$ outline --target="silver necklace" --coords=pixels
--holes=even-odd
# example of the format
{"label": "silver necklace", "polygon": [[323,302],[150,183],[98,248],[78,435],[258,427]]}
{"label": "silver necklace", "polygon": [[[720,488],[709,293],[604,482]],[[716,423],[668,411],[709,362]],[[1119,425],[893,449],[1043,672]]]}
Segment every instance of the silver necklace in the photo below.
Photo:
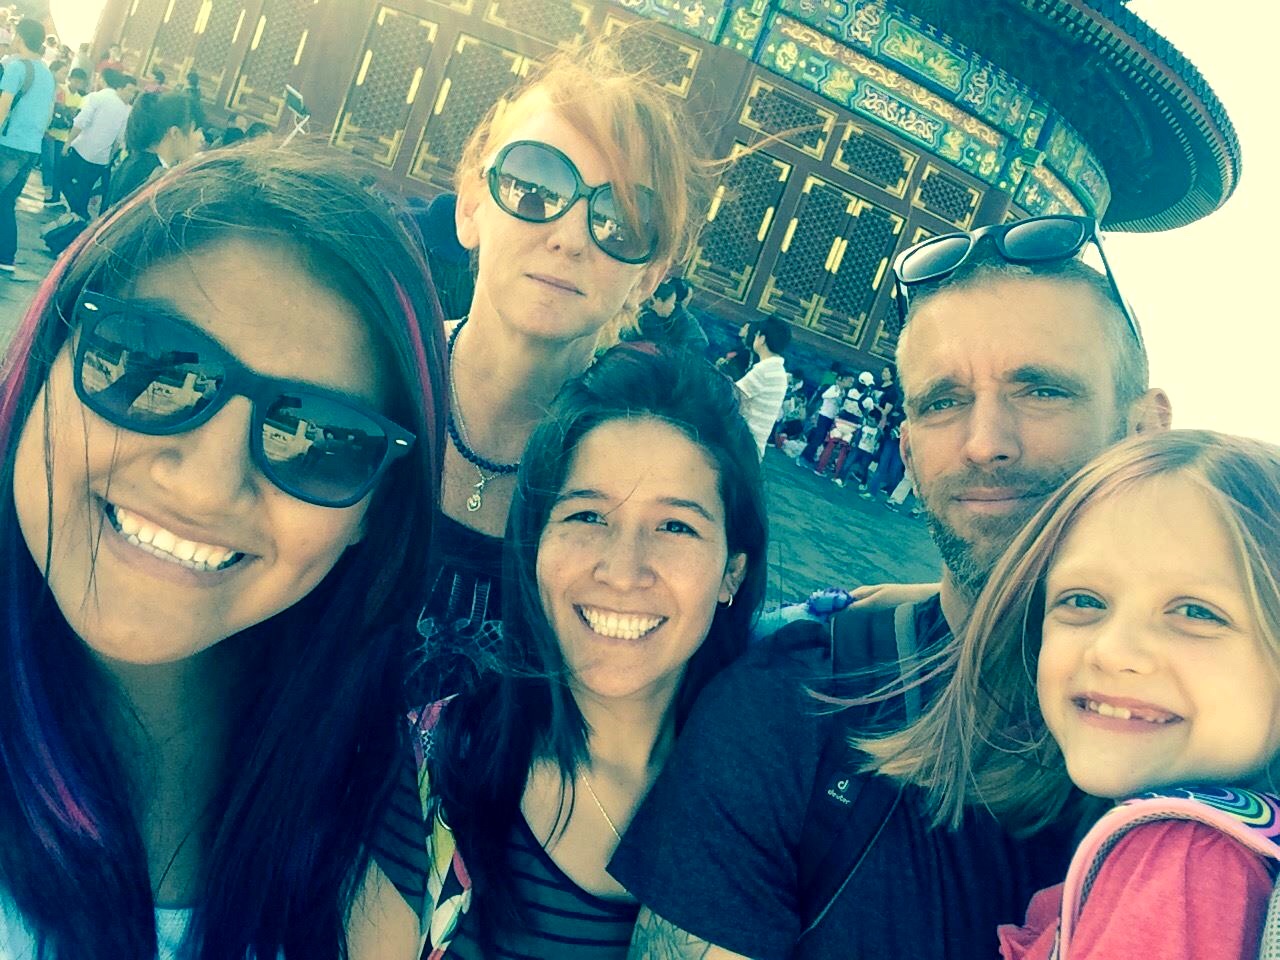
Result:
{"label": "silver necklace", "polygon": [[579,771],[588,791],[599,811],[605,820],[616,839],[620,842],[621,838],[619,830],[601,802],[593,787],[585,769],[580,767]]}

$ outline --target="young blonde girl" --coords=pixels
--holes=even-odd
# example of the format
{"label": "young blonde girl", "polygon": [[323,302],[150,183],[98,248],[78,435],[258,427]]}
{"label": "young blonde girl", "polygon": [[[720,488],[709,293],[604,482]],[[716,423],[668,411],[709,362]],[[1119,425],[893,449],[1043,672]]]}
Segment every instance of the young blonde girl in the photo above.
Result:
{"label": "young blonde girl", "polygon": [[[1251,809],[1254,820],[1275,820],[1273,768],[1280,748],[1280,449],[1268,444],[1201,431],[1177,431],[1124,443],[1093,462],[1061,489],[1012,544],[995,571],[945,669],[954,671],[946,689],[920,721],[896,735],[862,744],[880,772],[925,788],[939,825],[955,825],[968,805],[984,805],[1013,828],[1029,833],[1056,822],[1087,826],[1115,802],[1151,791],[1213,796],[1216,804]],[[1244,958],[1256,956],[1272,882],[1267,839],[1251,847],[1216,827],[1194,820],[1155,819],[1126,832],[1102,859],[1082,907],[1064,915],[1071,926],[1070,957]],[[1033,960],[1066,955],[1060,923],[1063,889],[1055,886],[1033,897],[1024,927],[1000,927],[1000,951],[1005,960]],[[1105,834],[1115,814],[1094,829]]]}

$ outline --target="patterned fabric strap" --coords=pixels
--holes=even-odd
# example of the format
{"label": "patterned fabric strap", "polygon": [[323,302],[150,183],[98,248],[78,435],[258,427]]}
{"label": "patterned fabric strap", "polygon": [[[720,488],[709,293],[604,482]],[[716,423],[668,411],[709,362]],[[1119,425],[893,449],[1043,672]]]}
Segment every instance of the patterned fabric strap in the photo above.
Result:
{"label": "patterned fabric strap", "polygon": [[1071,938],[1089,892],[1107,855],[1130,830],[1145,823],[1166,820],[1189,820],[1203,823],[1221,830],[1260,856],[1280,862],[1280,796],[1245,789],[1219,786],[1192,786],[1145,793],[1124,801],[1103,815],[1087,834],[1073,856],[1064,886],[1057,947],[1054,953],[1055,960],[1067,960]]}
{"label": "patterned fabric strap", "polygon": [[426,907],[420,952],[422,960],[439,960],[445,953],[458,931],[462,918],[469,908],[471,900],[471,881],[457,848],[452,832],[431,795],[427,764],[433,746],[434,730],[449,697],[408,713],[408,719],[415,733],[414,746],[418,770],[419,794],[425,821],[428,825],[427,850],[430,869],[427,881]]}

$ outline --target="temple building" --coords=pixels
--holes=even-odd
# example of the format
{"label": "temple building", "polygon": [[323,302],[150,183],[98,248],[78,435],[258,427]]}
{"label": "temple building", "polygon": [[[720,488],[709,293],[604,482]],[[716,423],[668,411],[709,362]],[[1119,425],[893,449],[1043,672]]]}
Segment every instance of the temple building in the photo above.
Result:
{"label": "temple building", "polygon": [[213,119],[232,112],[287,130],[286,83],[302,91],[312,112],[308,133],[360,158],[391,195],[430,195],[447,189],[465,139],[488,108],[539,59],[599,35],[617,35],[626,60],[687,103],[714,156],[727,157],[774,136],[765,146],[746,152],[722,174],[695,253],[682,272],[697,286],[697,308],[734,324],[773,312],[792,322],[801,351],[870,365],[892,356],[898,320],[887,269],[895,253],[925,236],[1058,211],[1097,216],[1110,231],[1156,231],[1184,225],[1212,212],[1229,197],[1240,176],[1240,147],[1226,111],[1192,63],[1118,0],[614,0],[111,0],[99,28],[99,46],[120,39],[127,66],[144,75],[159,66],[174,84],[194,69]]}

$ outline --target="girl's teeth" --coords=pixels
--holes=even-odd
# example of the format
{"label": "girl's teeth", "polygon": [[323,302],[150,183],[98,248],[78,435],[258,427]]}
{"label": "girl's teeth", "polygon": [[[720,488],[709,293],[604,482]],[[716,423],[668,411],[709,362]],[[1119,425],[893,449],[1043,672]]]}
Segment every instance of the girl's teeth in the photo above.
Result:
{"label": "girl's teeth", "polygon": [[234,557],[238,559],[241,555],[229,549],[182,539],[168,531],[151,525],[120,508],[114,506],[111,511],[114,517],[116,525],[128,542],[153,555],[179,564],[191,569],[204,571],[215,570],[225,565]]}
{"label": "girl's teeth", "polygon": [[1136,719],[1141,721],[1158,724],[1170,723],[1177,719],[1176,716],[1156,714],[1151,711],[1140,710],[1136,712],[1130,708],[1089,700],[1085,704],[1087,710],[1102,716],[1124,720]]}

